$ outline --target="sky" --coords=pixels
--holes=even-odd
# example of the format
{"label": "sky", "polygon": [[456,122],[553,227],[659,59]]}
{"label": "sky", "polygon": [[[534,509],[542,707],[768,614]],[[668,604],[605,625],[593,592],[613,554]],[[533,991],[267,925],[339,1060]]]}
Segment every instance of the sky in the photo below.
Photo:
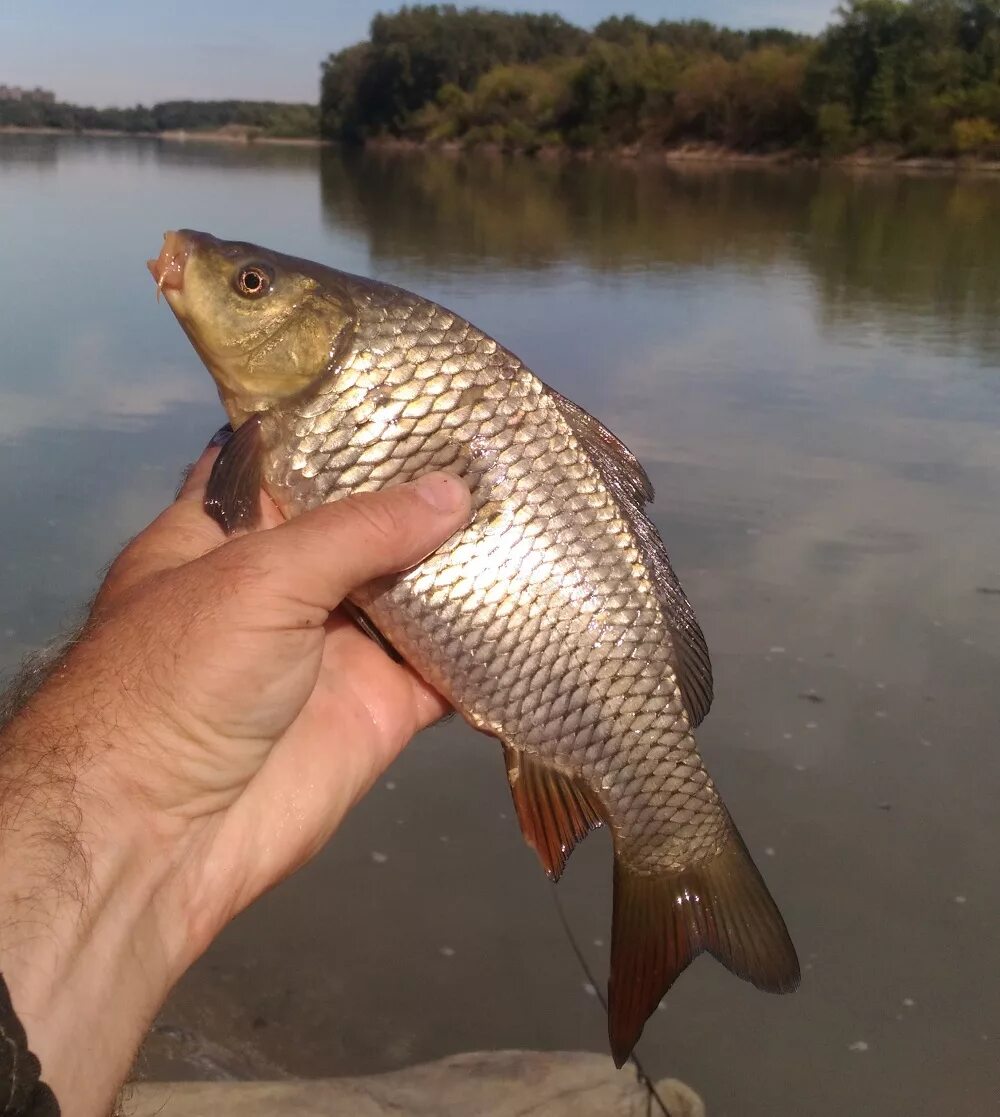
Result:
{"label": "sky", "polygon": [[[60,100],[102,106],[185,98],[229,98],[316,101],[320,62],[331,52],[365,38],[372,14],[401,6],[394,0],[155,0],[0,0],[0,83],[36,86],[54,90]],[[591,26],[608,15],[630,13],[646,20],[704,18],[736,27],[780,26],[813,33],[825,27],[837,0],[506,0],[481,0],[481,6],[512,10],[555,11],[581,26]]]}

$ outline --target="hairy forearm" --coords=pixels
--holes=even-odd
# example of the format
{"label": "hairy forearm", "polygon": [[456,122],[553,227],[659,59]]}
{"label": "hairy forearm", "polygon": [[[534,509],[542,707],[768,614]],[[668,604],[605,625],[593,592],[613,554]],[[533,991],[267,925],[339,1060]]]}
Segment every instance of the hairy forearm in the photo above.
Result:
{"label": "hairy forearm", "polygon": [[66,1117],[96,1117],[109,1111],[147,1026],[177,975],[178,958],[163,940],[165,882],[170,866],[169,848],[128,801],[101,746],[102,736],[90,719],[95,707],[93,694],[73,693],[58,665],[46,685],[31,697],[0,732],[0,966],[31,1045]]}

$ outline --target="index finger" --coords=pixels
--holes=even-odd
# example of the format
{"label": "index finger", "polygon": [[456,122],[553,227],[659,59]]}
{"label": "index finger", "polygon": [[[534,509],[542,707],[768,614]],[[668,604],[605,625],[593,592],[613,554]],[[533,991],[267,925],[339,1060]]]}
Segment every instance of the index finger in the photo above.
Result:
{"label": "index finger", "polygon": [[219,453],[233,433],[231,425],[227,423],[217,431],[210,440],[198,460],[190,464],[184,472],[175,497],[176,501],[196,500],[200,503],[204,500],[205,492],[212,469]]}

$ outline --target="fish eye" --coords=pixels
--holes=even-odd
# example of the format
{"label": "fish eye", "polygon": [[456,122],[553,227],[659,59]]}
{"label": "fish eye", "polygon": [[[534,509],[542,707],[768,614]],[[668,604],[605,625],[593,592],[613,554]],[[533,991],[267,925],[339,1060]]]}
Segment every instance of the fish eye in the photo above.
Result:
{"label": "fish eye", "polygon": [[251,265],[242,268],[236,277],[235,288],[240,295],[249,298],[258,298],[266,294],[271,285],[271,277],[265,269],[258,265]]}

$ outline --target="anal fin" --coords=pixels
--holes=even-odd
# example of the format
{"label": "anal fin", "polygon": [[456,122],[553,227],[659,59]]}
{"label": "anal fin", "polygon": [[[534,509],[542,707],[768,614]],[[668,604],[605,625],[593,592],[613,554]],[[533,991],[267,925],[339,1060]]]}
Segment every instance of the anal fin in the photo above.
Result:
{"label": "anal fin", "polygon": [[565,775],[533,755],[504,744],[504,752],[514,805],[525,840],[536,851],[548,876],[554,881],[558,880],[575,845],[592,830],[602,825],[603,819],[596,796],[581,782]]}

